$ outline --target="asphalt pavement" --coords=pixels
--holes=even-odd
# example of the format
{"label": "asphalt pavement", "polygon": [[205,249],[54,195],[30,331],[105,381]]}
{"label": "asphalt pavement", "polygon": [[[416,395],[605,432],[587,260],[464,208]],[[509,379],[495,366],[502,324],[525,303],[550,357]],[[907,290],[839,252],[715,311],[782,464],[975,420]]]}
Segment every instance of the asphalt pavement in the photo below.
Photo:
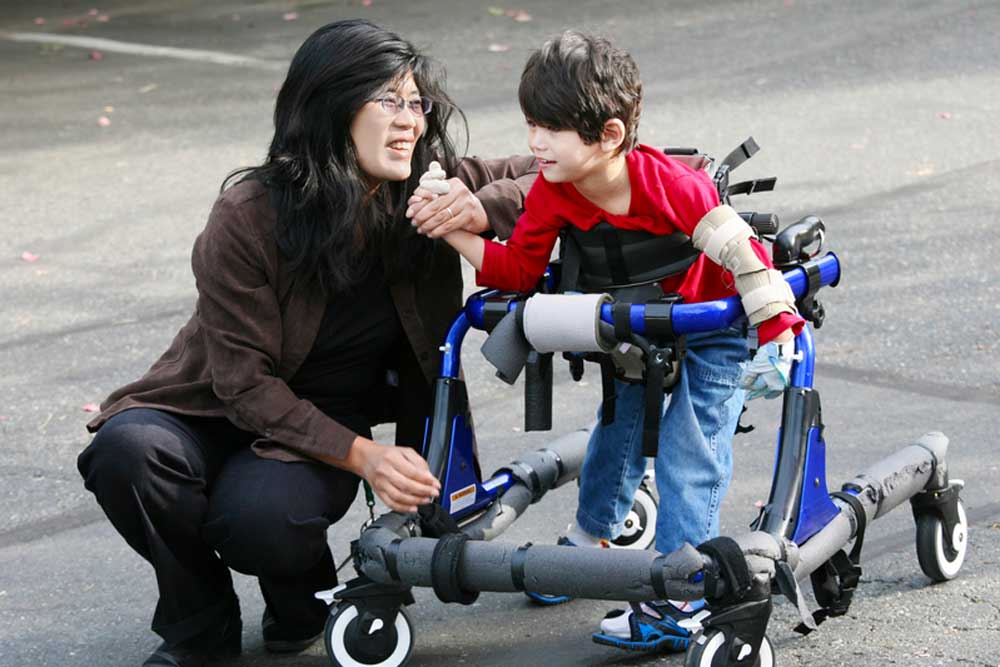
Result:
{"label": "asphalt pavement", "polygon": [[[524,124],[516,103],[517,78],[528,52],[565,27],[604,33],[633,53],[643,74],[645,97],[639,140],[652,144],[695,146],[720,157],[751,134],[763,149],[736,177],[777,176],[777,190],[737,202],[743,210],[775,211],[785,224],[814,213],[827,223],[827,244],[844,262],[842,285],[822,293],[829,317],[815,338],[831,488],[924,433],[940,429],[950,438],[951,475],[965,480],[971,546],[959,579],[933,586],[916,564],[913,520],[905,505],[869,527],[862,583],[850,612],[803,639],[791,631],[797,616],[788,603],[778,604],[769,628],[779,665],[1000,665],[1000,460],[1000,345],[1000,204],[1000,4],[994,0],[834,1],[521,1],[517,6],[461,1],[323,0],[197,3],[192,0],[113,0],[96,6],[71,0],[2,3],[0,18],[0,665],[138,665],[158,642],[148,627],[156,597],[152,570],[117,536],[79,480],[74,460],[90,438],[83,429],[94,403],[147,369],[190,315],[195,293],[188,260],[191,246],[227,173],[260,161],[270,138],[273,99],[290,56],[312,29],[337,18],[366,17],[396,30],[448,65],[450,90],[468,117],[470,155],[497,156],[526,151]],[[608,604],[583,600],[549,610],[532,607],[519,595],[483,594],[473,607],[444,606],[427,591],[417,591],[415,665],[504,665],[543,661],[549,665],[683,664],[682,657],[625,655],[589,641]],[[522,434],[522,389],[498,382],[470,344],[464,357],[484,465],[489,471],[593,419],[600,379],[592,370],[579,385],[557,368],[554,432]],[[735,440],[736,475],[722,515],[725,534],[742,533],[768,489],[780,405],[759,401],[747,413],[757,430]],[[237,576],[245,621],[243,665],[328,664],[320,645],[294,659],[266,655],[257,620],[264,607],[254,581]],[[517,542],[554,540],[574,514],[572,486],[535,505],[503,539]],[[365,514],[361,504],[329,536],[338,560]]]}

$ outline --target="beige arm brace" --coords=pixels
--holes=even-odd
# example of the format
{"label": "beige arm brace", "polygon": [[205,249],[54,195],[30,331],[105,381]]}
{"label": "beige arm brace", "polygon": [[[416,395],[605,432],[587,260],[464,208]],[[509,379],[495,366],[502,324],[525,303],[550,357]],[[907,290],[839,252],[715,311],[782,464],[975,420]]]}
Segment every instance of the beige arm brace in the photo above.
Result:
{"label": "beige arm brace", "polygon": [[791,289],[779,271],[767,267],[756,254],[750,242],[753,231],[734,209],[726,205],[720,205],[707,213],[695,228],[692,237],[693,245],[715,262],[733,274],[736,288],[751,326],[756,326],[782,312],[796,314],[795,300]]}

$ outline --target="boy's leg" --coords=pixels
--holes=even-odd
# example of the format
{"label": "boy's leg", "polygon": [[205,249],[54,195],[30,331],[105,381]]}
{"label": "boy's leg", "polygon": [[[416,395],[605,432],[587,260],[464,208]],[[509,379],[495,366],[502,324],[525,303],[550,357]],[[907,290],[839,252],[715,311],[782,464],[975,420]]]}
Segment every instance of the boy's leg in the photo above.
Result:
{"label": "boy's leg", "polygon": [[[670,553],[686,542],[697,545],[718,534],[720,504],[731,480],[732,466],[731,444],[743,403],[743,392],[738,387],[740,364],[747,356],[746,340],[735,329],[714,334],[690,337],[682,375],[673,389],[667,409],[661,422],[658,454],[655,462],[656,480],[660,501],[656,531],[656,548],[662,553]],[[626,649],[646,651],[685,650],[693,633],[707,615],[700,600],[693,603],[652,601],[644,604],[633,604],[625,611],[612,612],[601,624],[601,631],[594,636],[595,641]]]}
{"label": "boy's leg", "polygon": [[601,424],[601,410],[598,411],[598,422],[591,435],[581,472],[576,519],[578,527],[593,537],[608,540],[616,539],[621,533],[626,519],[632,507],[636,491],[644,476],[647,460],[642,455],[641,443],[644,399],[643,385],[623,383],[616,380],[615,420],[609,425]]}
{"label": "boy's leg", "polygon": [[741,370],[740,363],[747,358],[746,341],[737,330],[730,329],[723,332],[689,337],[682,375],[674,389],[661,424],[659,450],[655,463],[656,479],[661,509],[657,521],[656,548],[662,553],[670,553],[686,542],[695,546],[718,535],[720,506],[732,476],[732,441],[742,408],[745,393],[738,387]]}
{"label": "boy's leg", "polygon": [[[581,472],[576,521],[567,534],[558,540],[561,545],[605,547],[623,531],[624,522],[632,507],[634,495],[645,473],[646,460],[641,454],[641,434],[643,395],[641,386],[616,381],[616,418],[612,424],[605,426],[600,423],[601,410],[598,411],[598,422],[591,435]],[[561,604],[570,600],[569,596],[544,594],[526,590],[527,597],[543,605]]]}

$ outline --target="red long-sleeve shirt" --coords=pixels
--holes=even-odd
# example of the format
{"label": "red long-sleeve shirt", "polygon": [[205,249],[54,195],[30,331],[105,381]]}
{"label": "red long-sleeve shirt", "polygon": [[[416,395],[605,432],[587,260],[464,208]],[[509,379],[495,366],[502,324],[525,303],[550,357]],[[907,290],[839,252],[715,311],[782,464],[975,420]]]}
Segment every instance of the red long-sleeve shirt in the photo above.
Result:
{"label": "red long-sleeve shirt", "polygon": [[[525,209],[506,245],[486,240],[481,271],[477,275],[477,284],[508,290],[527,290],[533,288],[544,272],[561,229],[571,225],[586,231],[603,220],[621,229],[646,231],[664,235],[679,231],[691,236],[695,227],[705,214],[720,204],[715,186],[704,171],[696,170],[656,149],[641,144],[627,154],[626,162],[631,190],[630,206],[627,215],[611,214],[599,208],[580,194],[571,183],[549,183],[541,173],[525,199]],[[732,275],[702,253],[684,274],[666,278],[662,283],[664,292],[680,292],[685,302],[694,303],[729,297],[736,293]],[[797,334],[805,323],[801,316],[783,313],[762,323],[757,329],[760,345],[768,342],[790,326]],[[765,249],[758,241],[752,241],[755,252],[768,268],[774,267]]]}

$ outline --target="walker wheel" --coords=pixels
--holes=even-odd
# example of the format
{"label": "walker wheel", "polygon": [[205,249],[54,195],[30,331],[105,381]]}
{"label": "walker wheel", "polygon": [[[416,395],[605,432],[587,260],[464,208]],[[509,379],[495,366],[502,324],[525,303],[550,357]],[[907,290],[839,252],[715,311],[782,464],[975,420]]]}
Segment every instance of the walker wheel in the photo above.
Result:
{"label": "walker wheel", "polygon": [[380,618],[366,611],[353,601],[341,601],[327,621],[324,634],[326,649],[332,665],[339,667],[400,667],[408,662],[414,644],[413,625],[406,612],[401,608],[397,611],[394,623],[387,627]]}
{"label": "walker wheel", "polygon": [[751,665],[748,657],[751,652],[749,645],[744,644],[736,656],[727,656],[725,650],[727,637],[723,631],[717,628],[709,628],[703,632],[697,633],[692,640],[687,651],[685,661],[685,667],[775,667],[773,648],[768,638],[764,636],[756,658]]}
{"label": "walker wheel", "polygon": [[658,509],[658,504],[647,484],[643,481],[638,488],[630,511],[624,522],[624,529],[620,536],[611,543],[614,548],[642,550],[650,548],[655,540],[655,531]]}
{"label": "walker wheel", "polygon": [[923,572],[935,582],[943,582],[954,578],[961,568],[967,551],[968,525],[966,512],[962,500],[957,500],[957,513],[960,521],[955,525],[951,538],[951,546],[944,538],[944,524],[938,516],[931,514],[920,514],[916,520],[917,529],[916,546],[919,564]]}

